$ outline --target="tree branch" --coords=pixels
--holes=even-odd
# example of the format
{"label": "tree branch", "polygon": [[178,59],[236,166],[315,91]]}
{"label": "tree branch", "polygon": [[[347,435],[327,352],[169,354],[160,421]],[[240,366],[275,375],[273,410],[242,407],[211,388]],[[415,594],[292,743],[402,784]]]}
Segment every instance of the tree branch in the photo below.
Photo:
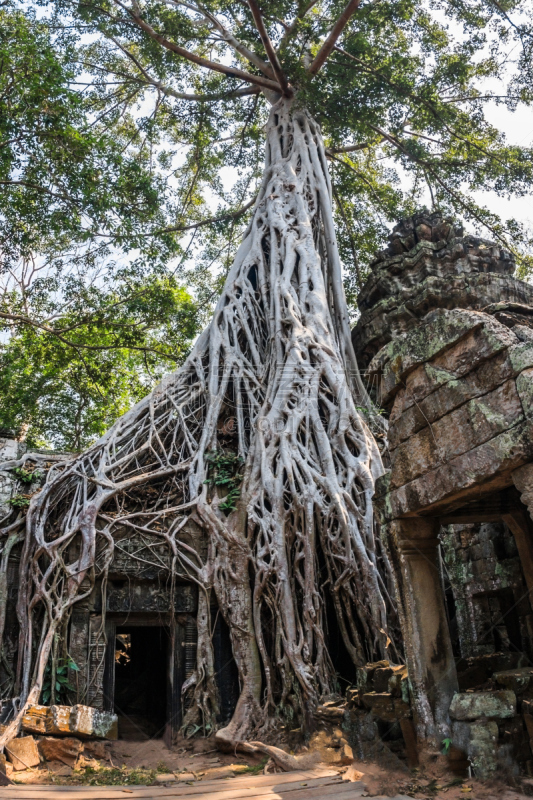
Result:
{"label": "tree branch", "polygon": [[267,56],[284,95],[289,96],[292,94],[286,77],[282,69],[276,53],[264,24],[261,12],[255,0],[248,0],[249,5],[258,31],[264,46]]}
{"label": "tree branch", "polygon": [[243,44],[221,23],[219,19],[201,5],[194,5],[183,0],[169,0],[176,5],[181,5],[202,15],[217,28],[222,35],[223,39],[237,52],[253,64],[269,78],[275,79],[275,75],[269,64],[248,48]]}
{"label": "tree branch", "polygon": [[308,70],[309,74],[313,75],[317,74],[329,56],[335,46],[338,39],[353,13],[357,10],[360,0],[350,0],[344,11],[338,19],[326,40],[323,44]]}
{"label": "tree branch", "polygon": [[187,225],[175,226],[162,229],[149,234],[144,234],[147,236],[158,235],[158,234],[174,232],[183,232],[219,222],[228,221],[233,219],[237,219],[241,216],[253,206],[257,198],[256,194],[249,202],[236,211],[221,215],[217,217],[213,217],[193,223]]}
{"label": "tree branch", "polygon": [[276,91],[278,90],[278,84],[274,81],[251,74],[242,70],[211,61],[195,54],[167,39],[163,35],[158,33],[141,17],[133,9],[129,9],[118,0],[113,0],[128,13],[138,26],[154,40],[170,51],[197,65],[256,85]]}
{"label": "tree branch", "polygon": [[[134,63],[145,79],[142,83],[153,86],[164,94],[181,100],[201,102],[209,100],[244,96],[248,95],[255,94],[259,91],[259,87],[247,87],[236,90],[234,92],[217,95],[204,95],[181,93],[155,79],[146,71],[137,58],[116,39],[111,36],[110,40]],[[140,80],[137,77],[133,80]]]}

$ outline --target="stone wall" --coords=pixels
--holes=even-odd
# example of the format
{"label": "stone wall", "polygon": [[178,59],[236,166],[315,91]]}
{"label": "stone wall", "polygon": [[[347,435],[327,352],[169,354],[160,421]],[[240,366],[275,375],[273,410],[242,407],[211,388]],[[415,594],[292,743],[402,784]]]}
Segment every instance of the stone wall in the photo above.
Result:
{"label": "stone wall", "polygon": [[440,535],[446,576],[449,582],[448,605],[456,656],[465,659],[505,651],[520,652],[529,658],[533,657],[533,614],[514,536],[504,523],[477,523],[468,525],[448,525],[443,528]]}

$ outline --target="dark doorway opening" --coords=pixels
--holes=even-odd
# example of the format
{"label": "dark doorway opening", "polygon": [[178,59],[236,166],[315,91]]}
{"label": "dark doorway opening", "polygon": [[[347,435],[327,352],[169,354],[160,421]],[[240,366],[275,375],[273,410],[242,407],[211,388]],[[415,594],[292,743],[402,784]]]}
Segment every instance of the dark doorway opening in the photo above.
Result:
{"label": "dark doorway opening", "polygon": [[119,738],[131,740],[145,740],[149,738],[159,738],[163,737],[167,716],[167,697],[169,658],[169,634],[167,629],[161,626],[145,626],[139,627],[116,627],[115,652],[115,680],[114,703],[119,722]]}

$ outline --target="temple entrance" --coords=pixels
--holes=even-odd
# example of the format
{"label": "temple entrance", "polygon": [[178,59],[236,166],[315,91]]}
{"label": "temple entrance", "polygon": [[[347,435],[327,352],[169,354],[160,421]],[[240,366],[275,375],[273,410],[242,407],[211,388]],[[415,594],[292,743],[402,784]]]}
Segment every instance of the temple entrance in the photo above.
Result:
{"label": "temple entrance", "polygon": [[162,626],[125,626],[116,628],[115,641],[115,680],[114,705],[119,721],[119,739],[140,740],[152,738],[160,738],[164,735],[167,717],[167,695],[170,639],[168,629]]}

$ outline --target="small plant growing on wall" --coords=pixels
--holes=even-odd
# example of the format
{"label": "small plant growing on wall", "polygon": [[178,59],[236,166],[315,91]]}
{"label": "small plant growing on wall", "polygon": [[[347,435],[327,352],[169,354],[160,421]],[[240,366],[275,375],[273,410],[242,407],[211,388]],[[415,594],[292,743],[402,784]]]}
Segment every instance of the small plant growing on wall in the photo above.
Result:
{"label": "small plant growing on wall", "polygon": [[25,484],[30,484],[38,480],[42,477],[42,472],[38,470],[34,470],[29,466],[27,467],[17,467],[12,470],[14,475],[16,476],[19,481]]}
{"label": "small plant growing on wall", "polygon": [[26,508],[29,506],[31,496],[29,495],[19,494],[12,497],[8,502],[11,507],[18,510]]}
{"label": "small plant growing on wall", "polygon": [[220,510],[228,514],[236,509],[236,503],[240,495],[240,488],[242,481],[242,473],[243,459],[234,453],[221,451],[213,451],[206,454],[205,459],[208,465],[208,479],[204,482],[212,486],[220,487],[226,494],[223,500],[219,505]]}

